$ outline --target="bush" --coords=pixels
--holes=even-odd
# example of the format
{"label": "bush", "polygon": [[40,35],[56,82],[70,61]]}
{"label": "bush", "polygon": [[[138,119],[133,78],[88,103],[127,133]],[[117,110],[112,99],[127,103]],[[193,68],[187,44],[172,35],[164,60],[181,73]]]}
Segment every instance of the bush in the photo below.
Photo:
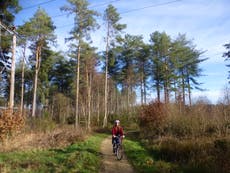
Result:
{"label": "bush", "polygon": [[154,102],[146,106],[142,106],[139,112],[139,124],[141,132],[141,138],[148,139],[153,139],[160,136],[172,136],[178,138],[189,138],[209,136],[209,137],[226,136],[230,135],[230,116],[227,114],[220,114],[220,106],[208,105],[195,105],[190,107],[186,107],[182,112],[179,111],[177,105],[165,105],[161,103]]}
{"label": "bush", "polygon": [[0,112],[0,140],[3,142],[6,138],[7,136],[11,135],[15,132],[19,131],[24,125],[25,123],[24,118],[20,112],[13,112],[13,110],[9,109],[5,109]]}
{"label": "bush", "polygon": [[193,132],[193,128],[196,126],[193,123],[192,119],[188,120],[188,117],[180,116],[177,117],[169,117],[168,116],[166,124],[167,123],[165,130],[165,133],[170,136],[173,136],[181,138],[182,137],[191,136]]}
{"label": "bush", "polygon": [[153,102],[148,105],[144,106],[143,105],[140,111],[139,120],[139,122],[141,133],[143,136],[148,138],[148,137],[152,138],[152,136],[157,136],[162,135],[163,131],[163,128],[162,128],[165,122],[167,114],[167,110],[165,105],[163,103],[157,102]]}
{"label": "bush", "polygon": [[211,172],[217,173],[221,172],[224,173],[228,173],[229,169],[230,157],[230,139],[226,138],[214,139],[204,138],[197,140],[193,139],[185,140],[179,140],[175,138],[164,138],[157,141],[153,144],[152,144],[147,147],[153,155],[155,155],[157,159],[176,163],[182,167],[186,172]]}
{"label": "bush", "polygon": [[[229,173],[230,167],[230,116],[229,111],[230,106],[221,104],[219,105],[213,105],[203,102],[199,102],[192,106],[184,106],[182,110],[178,105],[174,104],[163,105],[165,104],[155,102],[143,107],[140,111],[139,115],[140,135],[142,143],[148,148],[157,160],[178,164],[182,172],[191,173],[197,172],[204,173],[202,172],[215,173]],[[165,172],[167,172],[167,166],[164,166]]]}

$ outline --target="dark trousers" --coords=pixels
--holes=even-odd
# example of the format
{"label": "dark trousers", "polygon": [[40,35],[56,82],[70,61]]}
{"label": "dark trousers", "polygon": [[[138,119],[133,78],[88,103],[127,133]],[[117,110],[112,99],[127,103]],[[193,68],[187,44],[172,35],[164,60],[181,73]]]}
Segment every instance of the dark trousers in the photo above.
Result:
{"label": "dark trousers", "polygon": [[113,147],[115,143],[119,143],[119,141],[120,139],[116,137],[117,138],[112,137],[112,141]]}

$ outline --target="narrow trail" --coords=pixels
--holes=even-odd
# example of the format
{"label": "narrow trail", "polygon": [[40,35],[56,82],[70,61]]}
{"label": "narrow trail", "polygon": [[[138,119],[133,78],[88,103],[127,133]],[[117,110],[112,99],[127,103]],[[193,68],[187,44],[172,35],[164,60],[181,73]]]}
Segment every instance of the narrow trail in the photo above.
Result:
{"label": "narrow trail", "polygon": [[129,164],[127,159],[126,156],[123,156],[123,159],[119,161],[117,160],[115,156],[112,152],[112,150],[111,137],[108,137],[102,142],[101,147],[101,151],[103,155],[103,161],[101,167],[100,173],[134,173],[134,170],[130,164]]}

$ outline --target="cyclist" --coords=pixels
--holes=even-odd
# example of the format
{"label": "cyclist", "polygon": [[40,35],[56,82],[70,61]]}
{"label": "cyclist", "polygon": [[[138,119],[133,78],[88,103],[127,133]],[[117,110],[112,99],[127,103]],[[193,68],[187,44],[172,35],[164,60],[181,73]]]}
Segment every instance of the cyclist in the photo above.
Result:
{"label": "cyclist", "polygon": [[115,120],[114,125],[112,129],[112,137],[113,151],[115,154],[115,149],[114,148],[115,144],[117,141],[115,140],[119,139],[116,137],[120,137],[120,140],[125,137],[124,134],[123,128],[120,126],[120,121],[119,120]]}

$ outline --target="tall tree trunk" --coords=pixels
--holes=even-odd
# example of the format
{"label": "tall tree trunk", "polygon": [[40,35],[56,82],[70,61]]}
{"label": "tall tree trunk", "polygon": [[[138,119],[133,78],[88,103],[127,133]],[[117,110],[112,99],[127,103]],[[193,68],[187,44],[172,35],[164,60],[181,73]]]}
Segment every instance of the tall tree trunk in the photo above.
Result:
{"label": "tall tree trunk", "polygon": [[108,114],[107,116],[108,102],[107,104],[108,100],[108,58],[109,54],[108,56],[109,52],[109,23],[108,21],[107,30],[106,45],[106,52],[105,67],[105,89],[104,94],[105,92],[104,98],[104,102],[105,110],[104,114],[103,127],[106,127],[107,126],[108,116],[107,118]]}
{"label": "tall tree trunk", "polygon": [[144,84],[143,80],[144,76],[143,78],[143,73],[141,73],[141,105],[143,105],[144,99]]}
{"label": "tall tree trunk", "polygon": [[[116,89],[116,114],[118,114],[120,109],[119,100],[118,91]],[[120,102],[120,104],[121,104],[121,103]]]}
{"label": "tall tree trunk", "polygon": [[190,107],[192,105],[191,96],[191,89],[189,76],[188,74],[187,76],[188,90],[189,104]]}
{"label": "tall tree trunk", "polygon": [[148,103],[147,102],[147,98],[146,85],[146,81],[145,78],[143,82],[144,86],[144,104]]}
{"label": "tall tree trunk", "polygon": [[[86,129],[87,127],[87,115],[86,110],[87,112],[86,108],[87,109],[86,103],[82,102],[81,103],[81,108],[82,114],[84,119],[82,119],[82,116],[80,120],[79,118],[79,125],[81,122],[86,124],[84,124],[85,126]],[[80,111],[80,106],[79,109]]]}
{"label": "tall tree trunk", "polygon": [[127,92],[127,111],[129,109],[130,101],[130,87],[128,85]]}
{"label": "tall tree trunk", "polygon": [[78,45],[77,52],[77,59],[76,74],[77,72],[76,76],[77,74],[76,83],[76,88],[75,92],[76,96],[75,101],[76,102],[75,105],[75,127],[76,129],[79,125],[79,88],[80,72],[80,52],[81,54],[80,49],[81,51],[80,40]]}
{"label": "tall tree trunk", "polygon": [[14,95],[15,79],[15,61],[16,45],[16,34],[13,34],[13,42],[12,53],[11,68],[10,84],[10,93],[9,104],[9,108],[13,110],[14,104]]}
{"label": "tall tree trunk", "polygon": [[157,95],[157,101],[160,102],[160,82],[158,81],[156,81],[156,85]]}
{"label": "tall tree trunk", "polygon": [[166,83],[164,81],[164,102],[167,103],[167,92]]}
{"label": "tall tree trunk", "polygon": [[100,92],[99,87],[98,85],[97,94],[97,123],[99,127],[100,121]]}
{"label": "tall tree trunk", "polygon": [[185,104],[185,80],[183,76],[182,78],[182,99],[183,107]]}
{"label": "tall tree trunk", "polygon": [[157,97],[157,101],[160,102],[160,69],[157,64],[156,68],[157,72],[155,73],[157,74],[156,79],[156,85]]}
{"label": "tall tree trunk", "polygon": [[166,80],[164,84],[164,99],[166,104],[169,103],[169,92],[168,85],[168,81]]}
{"label": "tall tree trunk", "polygon": [[[111,99],[110,90],[110,83],[108,79],[107,84],[107,118],[108,120],[108,116],[110,112],[110,103]],[[109,96],[110,96],[110,97],[109,98]]]}
{"label": "tall tree trunk", "polygon": [[174,97],[176,103],[177,101],[177,96],[178,98],[177,94],[178,90],[176,86],[176,80],[174,78],[174,85],[173,83],[174,87]]}
{"label": "tall tree trunk", "polygon": [[116,91],[115,83],[113,83],[113,87],[114,85],[113,90],[113,97],[112,106],[111,104],[113,111],[114,114],[116,111],[116,94],[117,96]]}
{"label": "tall tree trunk", "polygon": [[35,117],[36,105],[37,89],[38,78],[38,74],[40,66],[40,61],[41,51],[41,47],[43,46],[37,46],[36,53],[36,58],[35,71],[34,86],[33,96],[32,111],[32,117]]}
{"label": "tall tree trunk", "polygon": [[170,84],[169,80],[169,76],[168,65],[167,58],[165,58],[164,63],[165,67],[164,71],[165,69],[164,73],[164,77],[165,75],[164,80],[164,92],[165,102],[166,104],[169,103],[169,82]]}
{"label": "tall tree trunk", "polygon": [[21,100],[20,107],[20,111],[22,114],[23,116],[24,110],[24,78],[25,64],[25,60],[26,46],[25,46],[23,50],[23,54],[22,65],[21,69],[22,67],[22,71],[21,78],[22,78],[21,83]]}
{"label": "tall tree trunk", "polygon": [[87,126],[87,128],[90,132],[91,128],[91,75],[89,71],[87,65],[86,68],[86,78],[87,94],[88,110]]}

